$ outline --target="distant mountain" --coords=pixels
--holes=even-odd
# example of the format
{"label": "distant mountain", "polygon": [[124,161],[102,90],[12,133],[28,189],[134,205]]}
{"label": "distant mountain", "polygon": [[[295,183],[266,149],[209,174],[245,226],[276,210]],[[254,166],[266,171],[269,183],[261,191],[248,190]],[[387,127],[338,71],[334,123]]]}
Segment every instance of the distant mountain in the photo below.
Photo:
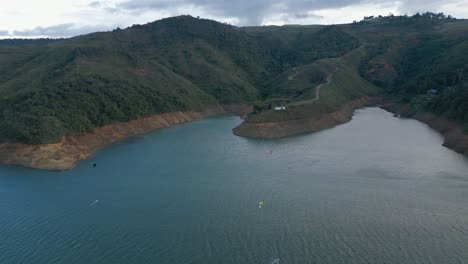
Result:
{"label": "distant mountain", "polygon": [[[108,33],[96,33],[58,41],[38,41],[31,46],[19,41],[14,45],[5,45],[5,40],[0,41],[0,136],[3,141],[17,141],[29,143],[56,143],[63,135],[86,133],[97,127],[119,121],[128,121],[158,113],[192,109],[199,110],[215,105],[257,101],[257,113],[250,116],[252,121],[266,115],[270,119],[280,118],[267,105],[279,97],[285,97],[294,104],[309,105],[303,112],[297,111],[297,115],[308,115],[312,108],[331,109],[351,99],[381,91],[412,103],[419,108],[431,110],[468,124],[467,106],[468,98],[468,21],[437,17],[425,14],[417,17],[387,17],[369,18],[359,23],[330,26],[273,26],[241,28],[208,20],[183,15]],[[343,82],[335,83],[333,93],[325,94],[320,103],[313,101],[315,85],[326,81],[327,75],[335,66],[344,69]],[[304,72],[298,76],[299,82],[287,82],[296,69]],[[440,96],[427,97],[427,90],[436,88]],[[347,54],[346,59],[330,62],[326,58],[339,58]]]}
{"label": "distant mountain", "polygon": [[37,45],[41,45],[56,42],[64,40],[62,39],[40,38],[41,39],[0,39],[0,45],[5,46],[20,46]]}

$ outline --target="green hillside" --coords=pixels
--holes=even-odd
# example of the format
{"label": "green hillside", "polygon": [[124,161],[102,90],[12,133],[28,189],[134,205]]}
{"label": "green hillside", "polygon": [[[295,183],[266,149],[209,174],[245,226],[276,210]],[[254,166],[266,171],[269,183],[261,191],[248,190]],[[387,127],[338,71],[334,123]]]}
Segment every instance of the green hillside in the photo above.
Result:
{"label": "green hillside", "polygon": [[266,66],[271,64],[268,58],[249,36],[233,27],[207,20],[198,20],[188,17],[178,17],[120,31],[94,34],[70,39],[44,46],[30,47],[0,47],[0,90],[2,121],[0,125],[0,134],[5,140],[14,139],[31,143],[57,141],[64,133],[82,133],[91,131],[95,127],[118,121],[126,121],[157,113],[191,109],[199,110],[211,105],[253,101],[257,96],[256,83],[267,72]]}
{"label": "green hillside", "polygon": [[[154,114],[182,110],[201,110],[209,106],[256,101],[256,112],[250,116],[249,121],[286,119],[308,117],[330,111],[353,99],[382,92],[413,104],[417,109],[428,110],[468,123],[467,108],[468,58],[467,49],[468,23],[464,21],[426,15],[411,17],[379,17],[348,25],[325,26],[237,27],[208,20],[184,16],[170,18],[111,32],[91,34],[64,40],[12,41],[0,41],[0,140],[33,143],[57,142],[64,134],[89,133],[96,127],[120,121],[127,121]],[[269,110],[279,99],[290,105],[287,111],[278,115]],[[428,97],[426,91],[436,86],[442,94]],[[316,100],[316,87],[321,84],[320,100]]]}
{"label": "green hillside", "polygon": [[[326,28],[335,28],[353,37],[352,42],[358,40],[361,46],[353,52],[345,56],[336,55],[334,59],[315,60],[311,63],[292,68],[302,73],[292,80],[287,79],[294,73],[291,69],[270,80],[269,85],[270,94],[266,100],[256,103],[256,112],[249,117],[249,122],[267,122],[318,117],[324,113],[334,111],[349,101],[367,95],[374,95],[378,94],[392,98],[403,103],[409,103],[414,112],[432,112],[464,124],[468,128],[468,21],[454,19],[441,14],[424,13],[411,16],[370,17],[360,22],[347,25],[331,26]],[[265,30],[273,35],[274,30],[289,43],[294,42],[290,35],[276,28]],[[276,104],[287,104],[287,111],[274,111],[270,108]],[[304,31],[322,32],[324,28],[310,27],[304,26]],[[333,67],[337,68],[329,84],[324,76],[332,71]],[[323,84],[320,94],[320,100],[316,100],[316,88],[319,82]],[[436,89],[438,94],[427,94],[432,89]],[[350,58],[353,62],[349,63]]]}
{"label": "green hillside", "polygon": [[[376,96],[382,92],[380,88],[365,79],[359,75],[359,66],[363,57],[366,53],[364,46],[358,48],[339,58],[330,58],[319,60],[311,64],[295,68],[295,72],[290,75],[280,75],[276,83],[281,87],[287,87],[277,95],[282,95],[279,101],[275,95],[268,98],[259,111],[257,105],[257,112],[250,116],[249,122],[269,122],[313,118],[317,118],[324,114],[335,111],[349,101],[361,98],[367,96]],[[286,104],[288,108],[284,111],[276,111],[271,107],[279,103]]]}
{"label": "green hillside", "polygon": [[[372,56],[368,56],[361,66],[361,74],[372,82],[384,88],[387,94],[401,102],[410,104],[414,112],[423,111],[430,111],[461,123],[468,127],[468,20],[424,20],[420,16],[412,26],[420,30],[415,31],[408,27],[400,33],[399,37],[392,37],[387,40],[375,41],[369,47],[374,50]],[[430,89],[436,90],[438,94],[427,94]],[[423,21],[426,21],[425,28],[421,25]]]}

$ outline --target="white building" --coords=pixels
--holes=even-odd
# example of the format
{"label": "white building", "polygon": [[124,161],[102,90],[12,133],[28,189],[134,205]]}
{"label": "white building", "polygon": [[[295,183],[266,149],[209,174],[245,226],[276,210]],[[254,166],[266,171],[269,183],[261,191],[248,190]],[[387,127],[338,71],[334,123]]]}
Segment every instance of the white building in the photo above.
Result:
{"label": "white building", "polygon": [[282,111],[286,110],[286,106],[277,106],[273,109],[277,111]]}

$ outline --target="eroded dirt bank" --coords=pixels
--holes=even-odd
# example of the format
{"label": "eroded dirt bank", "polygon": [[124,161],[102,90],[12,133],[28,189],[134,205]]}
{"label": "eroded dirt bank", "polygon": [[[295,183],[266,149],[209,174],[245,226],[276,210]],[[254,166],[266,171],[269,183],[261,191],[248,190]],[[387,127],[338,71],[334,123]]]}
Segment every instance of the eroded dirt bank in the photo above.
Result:
{"label": "eroded dirt bank", "polygon": [[459,124],[446,118],[429,113],[419,113],[413,114],[408,105],[403,105],[390,102],[387,102],[379,106],[382,108],[390,112],[401,115],[403,117],[413,118],[428,125],[443,135],[444,139],[443,147],[444,146],[453,150],[468,157],[468,135],[463,132],[464,131],[463,127]]}
{"label": "eroded dirt bank", "polygon": [[317,119],[305,119],[266,123],[252,123],[247,121],[233,129],[234,134],[245,137],[256,138],[266,138],[268,139],[281,138],[304,133],[315,132],[342,124],[350,121],[355,110],[362,107],[377,106],[382,108],[388,111],[405,117],[412,118],[427,124],[444,136],[444,146],[464,155],[468,157],[468,134],[464,133],[464,129],[460,124],[443,117],[428,113],[418,113],[414,114],[407,105],[397,104],[391,101],[373,97],[373,98],[366,97],[350,102],[337,111],[325,115]]}
{"label": "eroded dirt bank", "polygon": [[359,99],[349,102],[338,110],[324,115],[319,118],[315,118],[294,120],[275,122],[261,123],[245,122],[233,129],[233,133],[239,136],[253,138],[265,138],[269,139],[280,138],[311,132],[315,132],[336,126],[351,121],[354,111],[359,108],[369,106],[374,106],[383,101],[379,98],[373,97],[364,97]]}
{"label": "eroded dirt bank", "polygon": [[33,168],[51,170],[63,170],[72,168],[79,161],[85,159],[93,155],[99,150],[117,141],[133,136],[145,133],[160,128],[168,127],[201,119],[207,117],[229,113],[233,113],[242,116],[249,112],[249,108],[244,105],[229,105],[212,107],[200,112],[192,111],[164,113],[123,123],[117,123],[97,128],[93,133],[77,136],[64,136],[59,143],[47,144],[31,145],[19,143],[4,143],[0,144],[0,163],[20,165]]}

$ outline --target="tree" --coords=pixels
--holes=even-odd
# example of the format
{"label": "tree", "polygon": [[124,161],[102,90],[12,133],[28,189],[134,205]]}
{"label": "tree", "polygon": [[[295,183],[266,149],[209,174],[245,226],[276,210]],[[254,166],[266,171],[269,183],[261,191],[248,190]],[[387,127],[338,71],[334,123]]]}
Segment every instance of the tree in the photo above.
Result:
{"label": "tree", "polygon": [[461,69],[457,69],[457,87],[461,89],[462,87],[464,76],[464,70],[462,67]]}
{"label": "tree", "polygon": [[265,103],[263,101],[259,101],[259,100],[255,102],[254,105],[254,112],[257,113],[261,112],[265,107]]}

